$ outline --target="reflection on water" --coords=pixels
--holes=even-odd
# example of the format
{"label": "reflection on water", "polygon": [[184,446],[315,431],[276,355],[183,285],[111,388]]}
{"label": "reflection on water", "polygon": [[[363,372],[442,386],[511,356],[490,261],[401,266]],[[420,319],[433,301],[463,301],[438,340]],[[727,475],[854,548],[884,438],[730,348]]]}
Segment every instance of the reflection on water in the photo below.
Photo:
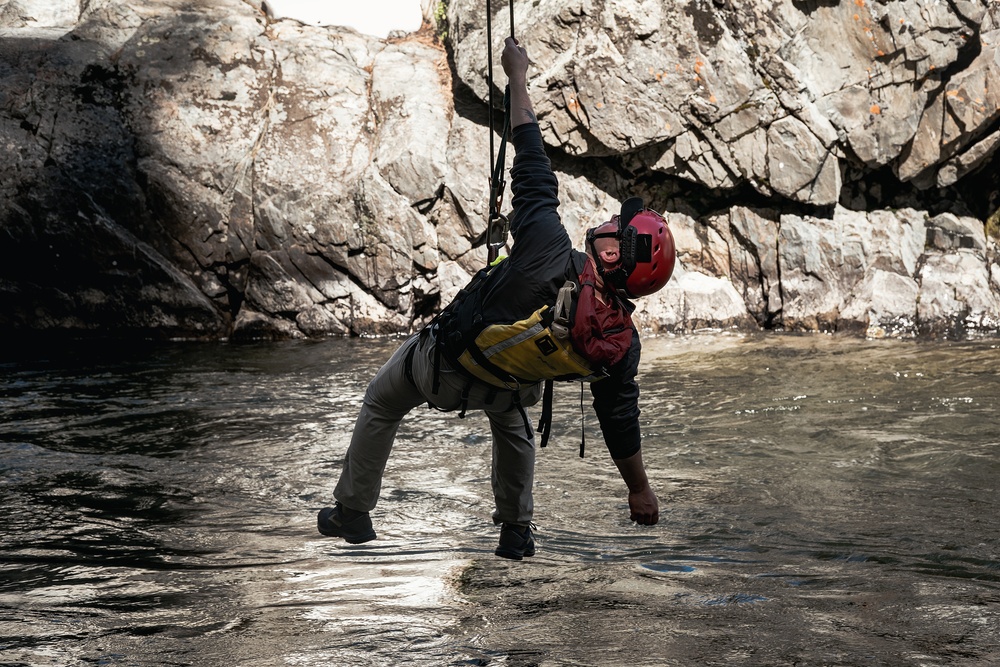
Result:
{"label": "reflection on water", "polygon": [[315,510],[329,501],[364,386],[398,341],[344,340],[257,345],[84,346],[0,363],[0,496],[6,511],[0,534],[0,665],[348,665],[773,664],[988,665],[1000,649],[1000,537],[998,527],[1000,356],[996,340],[961,343],[867,342],[825,336],[715,336],[646,340],[642,382],[644,458],[661,501],[661,525],[650,528],[630,524],[621,480],[607,459],[592,412],[584,415],[589,455],[576,457],[582,427],[579,387],[559,387],[552,444],[539,454],[536,481],[537,556],[518,564],[493,557],[487,421],[417,409],[401,430],[374,518],[379,540],[354,547],[316,534]]}

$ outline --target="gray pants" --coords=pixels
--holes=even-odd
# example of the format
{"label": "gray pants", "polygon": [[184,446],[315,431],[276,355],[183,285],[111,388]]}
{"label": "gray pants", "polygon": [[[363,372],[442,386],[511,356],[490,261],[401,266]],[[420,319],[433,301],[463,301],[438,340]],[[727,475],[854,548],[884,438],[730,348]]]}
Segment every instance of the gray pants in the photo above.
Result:
{"label": "gray pants", "polygon": [[[489,386],[479,382],[470,383],[464,375],[452,369],[445,360],[441,359],[439,392],[433,393],[434,337],[427,332],[422,338],[417,334],[407,339],[378,372],[368,386],[334,495],[346,507],[361,511],[371,511],[377,503],[384,471],[400,422],[409,411],[427,401],[442,409],[460,409],[463,391],[468,386],[467,409],[484,409],[489,419],[492,436],[492,486],[495,502],[494,522],[526,525],[531,521],[533,509],[532,489],[535,455],[533,431],[514,404],[512,392],[491,390]],[[540,399],[541,385],[537,384],[520,389],[521,406],[532,406]],[[413,384],[405,376],[405,359],[413,345],[412,372]]]}

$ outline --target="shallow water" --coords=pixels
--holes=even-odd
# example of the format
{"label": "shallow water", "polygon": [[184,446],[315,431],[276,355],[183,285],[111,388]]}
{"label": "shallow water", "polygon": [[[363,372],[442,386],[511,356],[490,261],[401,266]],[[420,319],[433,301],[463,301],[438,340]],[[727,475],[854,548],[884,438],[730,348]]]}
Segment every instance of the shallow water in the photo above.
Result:
{"label": "shallow water", "polygon": [[[0,362],[0,493],[6,517],[0,526],[0,665],[629,665],[993,665],[1000,654],[1000,496],[1000,344],[867,341],[826,336],[710,336],[646,340],[642,373],[644,457],[661,502],[661,524],[640,528],[628,522],[623,483],[607,458],[590,405],[582,415],[578,385],[558,387],[553,442],[539,454],[536,478],[537,556],[518,564],[493,557],[487,421],[418,409],[402,428],[374,517],[379,540],[354,547],[316,534],[315,511],[328,502],[365,384],[399,341],[343,340],[252,345],[79,346]],[[587,457],[576,456],[584,419]]]}

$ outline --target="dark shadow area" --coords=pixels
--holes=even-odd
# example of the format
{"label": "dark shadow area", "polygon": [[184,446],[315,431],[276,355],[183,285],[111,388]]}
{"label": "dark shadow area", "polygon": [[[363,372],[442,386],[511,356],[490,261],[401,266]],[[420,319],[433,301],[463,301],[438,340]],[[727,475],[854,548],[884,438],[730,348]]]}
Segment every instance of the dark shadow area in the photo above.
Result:
{"label": "dark shadow area", "polygon": [[126,338],[191,336],[197,331],[212,337],[222,334],[222,318],[205,297],[190,289],[189,282],[160,249],[165,245],[156,233],[156,216],[149,206],[138,166],[135,138],[121,109],[129,84],[97,45],[69,36],[56,40],[4,39],[0,55],[6,66],[0,72],[5,89],[7,134],[17,142],[8,145],[18,154],[7,156],[17,165],[2,189],[7,200],[0,225],[6,238],[0,246],[0,326],[22,340],[40,335]]}

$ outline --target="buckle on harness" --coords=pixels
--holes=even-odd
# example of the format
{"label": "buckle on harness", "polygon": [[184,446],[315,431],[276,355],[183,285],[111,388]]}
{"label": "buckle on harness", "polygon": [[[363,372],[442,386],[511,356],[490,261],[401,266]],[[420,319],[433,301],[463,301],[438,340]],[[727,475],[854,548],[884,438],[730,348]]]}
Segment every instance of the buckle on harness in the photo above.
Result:
{"label": "buckle on harness", "polygon": [[491,214],[487,227],[486,237],[488,249],[488,259],[490,266],[499,256],[499,251],[506,245],[510,227],[509,218],[505,215],[499,212],[497,207]]}
{"label": "buckle on harness", "polygon": [[550,326],[554,336],[562,340],[568,340],[570,336],[570,313],[572,302],[572,297],[576,290],[576,285],[571,281],[567,281],[562,288],[560,288],[554,310],[553,320]]}

